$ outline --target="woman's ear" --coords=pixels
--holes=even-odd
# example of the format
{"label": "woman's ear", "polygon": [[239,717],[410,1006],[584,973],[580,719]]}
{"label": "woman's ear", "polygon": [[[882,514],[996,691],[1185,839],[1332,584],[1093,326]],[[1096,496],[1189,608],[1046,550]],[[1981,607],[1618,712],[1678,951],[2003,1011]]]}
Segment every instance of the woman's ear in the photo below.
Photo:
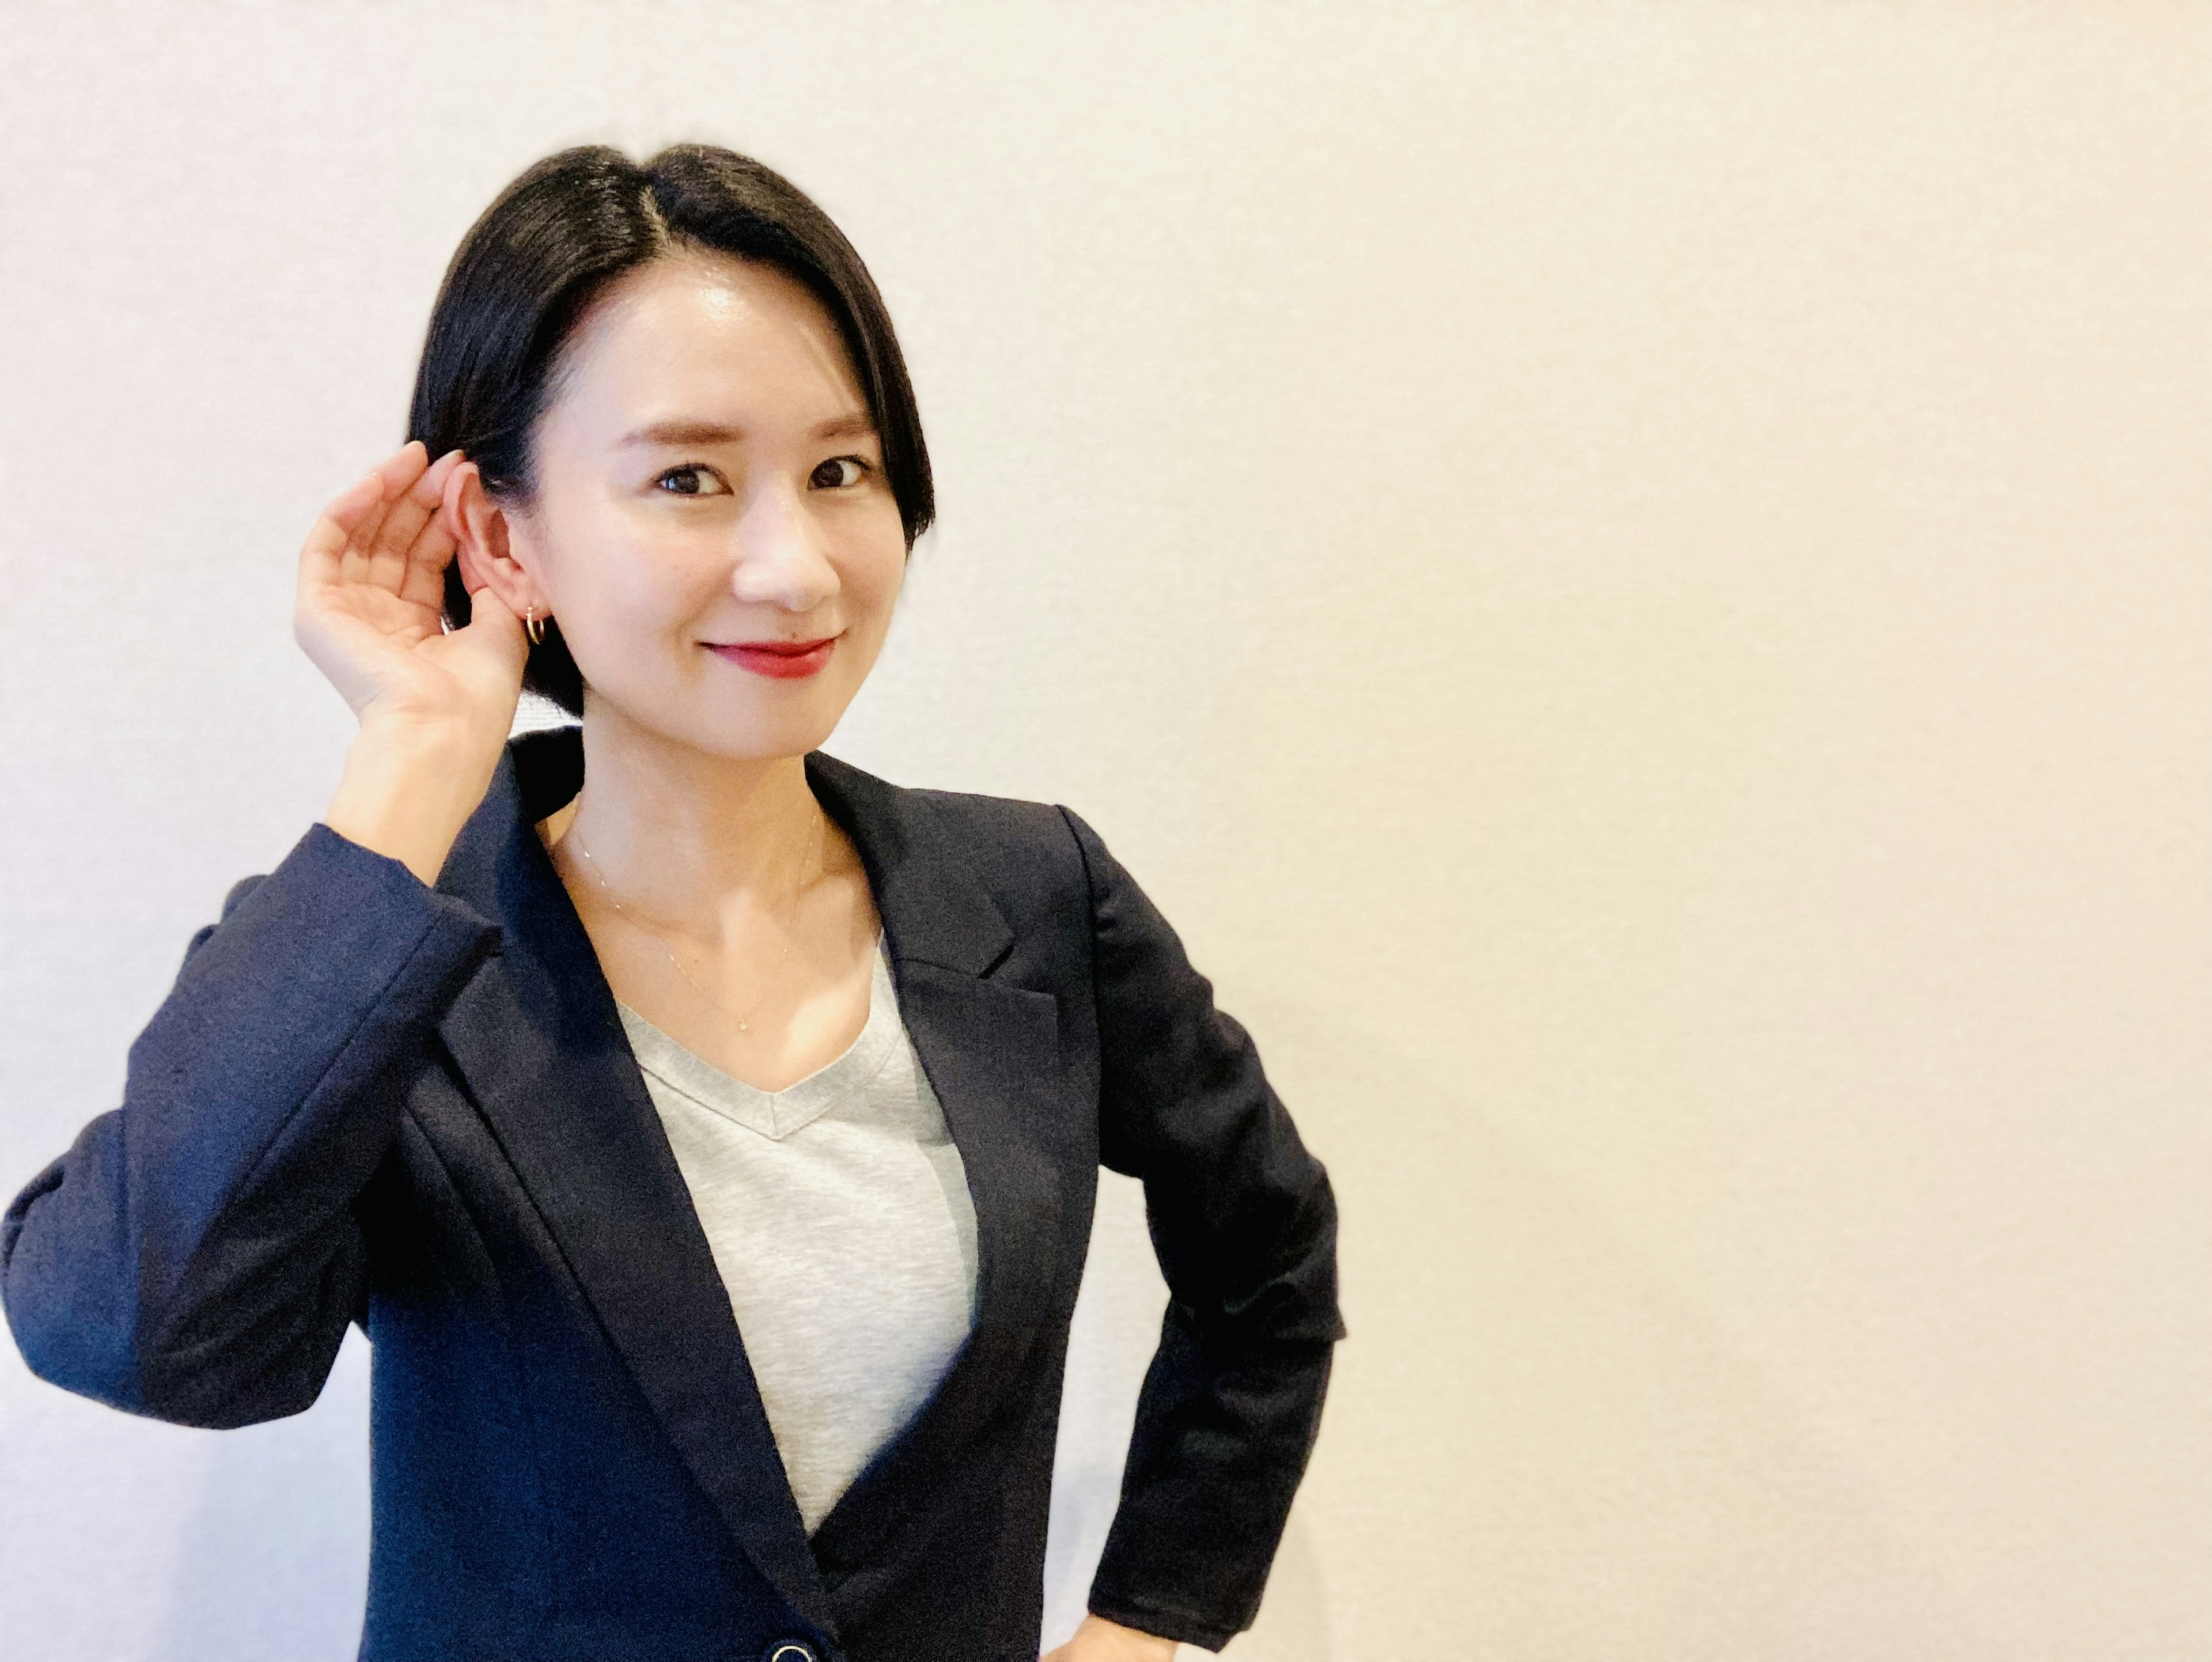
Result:
{"label": "woman's ear", "polygon": [[464,587],[471,596],[488,586],[514,616],[550,616],[550,608],[534,578],[517,555],[508,516],[483,488],[477,464],[465,460],[447,478],[440,511],[448,533],[454,538]]}

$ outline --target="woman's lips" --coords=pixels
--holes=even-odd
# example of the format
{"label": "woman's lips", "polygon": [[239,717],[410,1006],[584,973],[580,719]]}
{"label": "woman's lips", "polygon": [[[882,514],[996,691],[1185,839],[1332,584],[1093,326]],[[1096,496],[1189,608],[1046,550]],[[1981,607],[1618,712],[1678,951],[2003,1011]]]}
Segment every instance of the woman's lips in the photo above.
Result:
{"label": "woman's lips", "polygon": [[816,674],[828,663],[837,638],[834,636],[808,641],[783,642],[766,641],[731,643],[706,643],[711,652],[755,673],[772,679],[804,679]]}

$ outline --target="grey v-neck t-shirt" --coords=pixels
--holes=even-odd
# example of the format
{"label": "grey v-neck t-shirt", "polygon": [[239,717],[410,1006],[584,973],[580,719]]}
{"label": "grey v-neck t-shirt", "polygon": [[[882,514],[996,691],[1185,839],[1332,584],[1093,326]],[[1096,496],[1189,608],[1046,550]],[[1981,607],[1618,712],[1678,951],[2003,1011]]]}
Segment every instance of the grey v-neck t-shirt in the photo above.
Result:
{"label": "grey v-neck t-shirt", "polygon": [[792,1489],[811,1535],[873,1455],[912,1419],[941,1379],[974,1324],[977,1270],[975,1219],[962,1160],[900,1017],[887,959],[879,940],[865,1028],[845,1054],[784,1091],[763,1092],[722,1072],[622,1004],[617,1007],[725,1284]]}

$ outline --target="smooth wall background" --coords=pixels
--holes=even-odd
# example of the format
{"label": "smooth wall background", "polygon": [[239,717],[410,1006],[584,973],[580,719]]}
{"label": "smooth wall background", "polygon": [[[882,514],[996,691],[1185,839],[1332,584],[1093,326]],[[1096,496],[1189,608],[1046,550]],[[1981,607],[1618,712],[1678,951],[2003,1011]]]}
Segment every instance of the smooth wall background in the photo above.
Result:
{"label": "smooth wall background", "polygon": [[[817,194],[871,259],[907,341],[938,466],[943,524],[920,548],[890,653],[831,749],[896,779],[1070,802],[1151,888],[1261,1050],[1340,1191],[1349,1326],[1322,1437],[1244,1662],[2184,1661],[2212,1651],[2212,11],[2190,3],[1139,4],[4,4],[0,40],[0,1188],[11,1193],[119,1091],[125,1049],[229,880],[275,862],[326,800],[349,721],[288,639],[291,557],[318,505],[396,443],[428,303],[458,235],[507,178],[562,143],[707,137],[758,154]],[[365,1555],[364,1355],[356,1345],[311,1414],[232,1434],[141,1424],[42,1386],[0,1355],[0,1649],[29,1661],[305,1662],[352,1654]],[[1066,1410],[1048,1639],[1075,1622],[1162,1296],[1130,1190],[1106,1194]]]}

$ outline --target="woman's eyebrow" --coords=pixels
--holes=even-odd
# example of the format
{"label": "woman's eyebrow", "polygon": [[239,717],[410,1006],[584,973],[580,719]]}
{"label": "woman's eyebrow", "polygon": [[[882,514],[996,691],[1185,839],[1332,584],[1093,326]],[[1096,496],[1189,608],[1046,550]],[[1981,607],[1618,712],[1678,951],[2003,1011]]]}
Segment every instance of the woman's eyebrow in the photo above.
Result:
{"label": "woman's eyebrow", "polygon": [[[618,441],[617,448],[646,445],[678,447],[726,443],[743,440],[744,429],[724,423],[696,418],[678,417],[648,423],[631,431]],[[818,439],[870,435],[876,432],[874,418],[865,410],[848,412],[819,423],[811,430],[810,436]]]}
{"label": "woman's eyebrow", "polygon": [[672,418],[647,423],[635,429],[618,441],[618,447],[642,445],[681,446],[716,444],[733,441],[743,438],[743,429],[724,423],[693,418]]}

